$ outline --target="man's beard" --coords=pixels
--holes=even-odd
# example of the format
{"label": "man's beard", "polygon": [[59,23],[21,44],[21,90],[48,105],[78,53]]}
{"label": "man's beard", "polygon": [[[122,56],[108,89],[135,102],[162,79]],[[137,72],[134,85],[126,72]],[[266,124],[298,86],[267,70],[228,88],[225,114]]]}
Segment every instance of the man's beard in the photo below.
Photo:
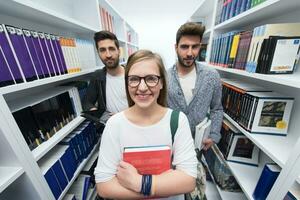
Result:
{"label": "man's beard", "polygon": [[194,65],[196,58],[193,58],[193,62],[189,65],[185,63],[183,58],[178,55],[177,54],[179,64],[184,67],[187,68],[189,68]]}
{"label": "man's beard", "polygon": [[108,68],[112,68],[110,69],[117,68],[119,65],[119,58],[115,58],[117,59],[111,59],[107,61],[102,61],[104,65]]}

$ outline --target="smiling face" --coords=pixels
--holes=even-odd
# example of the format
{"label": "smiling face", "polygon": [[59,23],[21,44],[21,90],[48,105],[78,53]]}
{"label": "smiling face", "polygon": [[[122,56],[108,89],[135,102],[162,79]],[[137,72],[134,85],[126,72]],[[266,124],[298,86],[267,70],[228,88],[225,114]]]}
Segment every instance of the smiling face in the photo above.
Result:
{"label": "smiling face", "polygon": [[[142,60],[132,65],[128,73],[128,77],[127,81],[128,85],[128,90],[130,97],[135,104],[137,106],[141,108],[150,108],[158,104],[157,102],[158,96],[159,98],[160,91],[163,87],[163,85],[160,79],[156,80],[154,80],[154,77],[160,77],[160,73],[159,68],[157,64],[154,60],[146,59],[147,60]],[[131,87],[129,81],[130,81],[130,77],[136,77],[134,78],[140,79],[140,83],[135,87]],[[147,86],[146,82],[152,83],[154,82],[152,81],[157,81],[157,85],[153,84],[151,85],[156,85],[151,87]],[[148,75],[155,75],[152,78]],[[147,78],[137,78],[138,77],[146,77],[147,75]]]}
{"label": "smiling face", "polygon": [[194,66],[195,62],[200,50],[200,44],[201,40],[199,36],[182,36],[179,41],[175,48],[178,58],[179,65],[182,67],[189,68],[193,66]]}
{"label": "smiling face", "polygon": [[116,68],[119,64],[119,58],[120,52],[116,45],[114,41],[109,39],[105,39],[98,42],[97,43],[98,49],[98,53],[101,60],[106,67],[111,68]]}

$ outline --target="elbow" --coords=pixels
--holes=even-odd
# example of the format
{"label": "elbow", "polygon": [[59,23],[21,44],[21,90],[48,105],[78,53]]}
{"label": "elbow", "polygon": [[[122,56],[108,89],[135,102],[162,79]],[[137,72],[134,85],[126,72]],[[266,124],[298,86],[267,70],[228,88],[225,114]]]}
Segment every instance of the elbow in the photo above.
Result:
{"label": "elbow", "polygon": [[105,185],[104,185],[101,183],[97,183],[97,194],[101,197],[107,199],[105,198],[109,198],[109,195],[106,189]]}
{"label": "elbow", "polygon": [[190,193],[194,191],[196,186],[196,178],[191,177],[189,181],[188,187],[187,190],[188,190],[187,193]]}

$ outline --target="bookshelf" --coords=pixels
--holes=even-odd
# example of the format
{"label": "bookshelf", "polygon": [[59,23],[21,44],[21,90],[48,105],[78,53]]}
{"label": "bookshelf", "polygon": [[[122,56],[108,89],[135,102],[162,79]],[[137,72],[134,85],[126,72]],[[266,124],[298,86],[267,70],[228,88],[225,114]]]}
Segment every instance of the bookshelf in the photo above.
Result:
{"label": "bookshelf", "polygon": [[[54,88],[59,85],[78,80],[86,80],[96,70],[102,68],[103,64],[99,60],[94,44],[93,37],[94,33],[103,29],[101,21],[99,5],[105,7],[116,20],[116,33],[120,40],[120,44],[124,49],[124,64],[127,59],[127,45],[131,45],[138,49],[137,35],[135,31],[131,29],[132,33],[136,39],[131,41],[127,41],[125,28],[130,27],[128,24],[111,5],[104,0],[93,0],[84,2],[77,0],[46,0],[42,1],[36,0],[11,0],[0,2],[0,11],[1,23],[23,28],[49,33],[68,38],[73,38],[80,39],[81,44],[92,44],[92,48],[87,48],[85,52],[79,51],[83,57],[81,61],[87,63],[87,55],[93,57],[92,61],[87,64],[88,67],[82,67],[81,71],[65,74],[7,86],[0,88],[0,199],[55,199],[45,179],[42,174],[37,161],[41,159],[82,122],[84,118],[78,116],[62,128],[48,140],[44,142],[32,151],[29,148],[12,114],[13,111],[23,108],[49,98],[60,92]],[[89,157],[81,163],[68,187],[69,188],[80,172],[85,166],[91,156],[97,154],[98,144],[93,150]],[[68,189],[65,189],[60,197],[61,200],[66,193]]]}
{"label": "bookshelf", "polygon": [[124,64],[127,60],[129,55],[137,50],[138,50],[138,35],[136,32],[126,21],[115,8],[111,5],[109,1],[105,0],[99,0],[100,17],[103,22],[105,23],[104,27],[102,27],[103,29],[110,30],[115,33],[119,41],[121,49],[121,57],[120,62]]}
{"label": "bookshelf", "polygon": [[[267,0],[241,13],[218,24],[215,23],[217,15],[218,2],[224,2],[216,0],[211,1],[206,0],[200,2],[199,7],[191,17],[189,21],[201,21],[206,27],[206,31],[203,38],[204,42],[208,41],[206,61],[201,63],[211,68],[217,70],[222,78],[231,78],[261,86],[270,90],[290,96],[295,98],[287,136],[278,136],[258,134],[252,134],[244,129],[226,114],[223,116],[228,120],[240,131],[259,147],[261,153],[259,166],[255,167],[229,162],[227,162],[236,179],[248,199],[253,199],[252,194],[256,185],[263,167],[266,162],[274,162],[281,167],[281,171],[266,200],[282,200],[291,187],[296,184],[300,185],[300,142],[299,131],[300,127],[299,123],[300,115],[300,75],[299,64],[293,74],[285,74],[271,75],[255,73],[250,73],[246,71],[218,66],[209,64],[211,53],[213,38],[221,34],[236,30],[252,30],[256,27],[264,24],[277,23],[286,23],[299,22],[300,12],[299,14],[300,4],[299,0]],[[210,12],[206,12],[208,8]]]}
{"label": "bookshelf", "polygon": [[0,178],[1,176],[0,183],[0,193],[4,190],[5,190],[7,186],[8,186],[18,178],[24,173],[24,170],[20,167],[0,167]]}

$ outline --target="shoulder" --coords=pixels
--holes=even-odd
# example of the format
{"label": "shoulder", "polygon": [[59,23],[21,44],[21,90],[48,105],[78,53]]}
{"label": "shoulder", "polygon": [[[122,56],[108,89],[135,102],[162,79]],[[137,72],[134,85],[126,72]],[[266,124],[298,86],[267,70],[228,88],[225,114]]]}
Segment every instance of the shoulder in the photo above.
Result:
{"label": "shoulder", "polygon": [[197,72],[198,76],[204,76],[205,78],[205,79],[216,82],[220,81],[220,76],[217,70],[202,64],[197,62]]}
{"label": "shoulder", "polygon": [[186,114],[181,111],[176,110],[169,108],[168,107],[168,111],[171,118],[173,112],[175,112],[179,113],[179,115],[178,119],[179,123],[184,122],[188,120]]}
{"label": "shoulder", "polygon": [[113,115],[107,120],[106,125],[107,126],[111,127],[115,127],[122,122],[122,124],[125,120],[124,119],[124,111],[117,113]]}
{"label": "shoulder", "polygon": [[97,70],[96,71],[92,73],[92,80],[101,80],[105,78],[106,74],[106,69],[104,66],[104,68]]}

